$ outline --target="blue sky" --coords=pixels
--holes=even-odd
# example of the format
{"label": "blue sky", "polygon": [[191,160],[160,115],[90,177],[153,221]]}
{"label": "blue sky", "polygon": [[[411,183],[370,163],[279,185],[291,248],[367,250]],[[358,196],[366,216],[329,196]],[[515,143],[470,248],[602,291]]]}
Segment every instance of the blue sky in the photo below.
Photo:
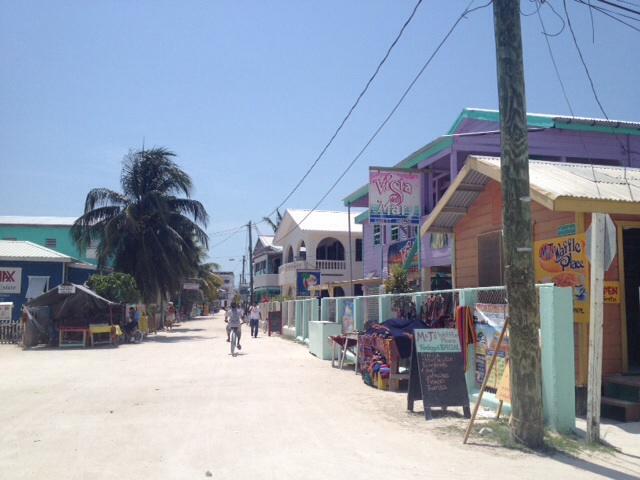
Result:
{"label": "blue sky", "polygon": [[[178,155],[176,161],[192,178],[196,187],[192,197],[202,202],[210,215],[211,259],[240,275],[248,240],[245,225],[252,220],[261,234],[273,233],[261,220],[281,205],[314,163],[358,97],[416,5],[417,1],[383,0],[85,1],[0,1],[0,174],[2,181],[1,215],[81,216],[86,194],[93,187],[118,189],[122,159],[129,150],[162,145]],[[498,109],[492,6],[469,12],[452,32],[385,127],[318,208],[325,210],[344,210],[341,200],[368,182],[368,166],[393,165],[448,130],[464,107]],[[375,133],[470,3],[466,1],[424,1],[347,123],[303,183],[280,208],[315,208]],[[604,118],[572,39],[562,0],[548,0],[537,12],[535,2],[521,2],[528,112]],[[635,30],[572,0],[565,5],[600,103],[610,119],[640,121],[640,14],[625,19]],[[553,35],[548,38],[569,103],[565,100],[540,23]],[[617,3],[640,12],[640,0]],[[472,2],[472,9],[485,3]]]}

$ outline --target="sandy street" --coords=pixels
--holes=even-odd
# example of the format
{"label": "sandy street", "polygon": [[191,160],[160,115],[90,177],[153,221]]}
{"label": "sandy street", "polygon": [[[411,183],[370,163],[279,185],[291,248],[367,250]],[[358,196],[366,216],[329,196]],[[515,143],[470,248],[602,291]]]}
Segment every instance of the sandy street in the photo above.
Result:
{"label": "sandy street", "polygon": [[579,459],[564,456],[546,457],[491,447],[474,433],[467,445],[462,445],[462,433],[468,421],[452,413],[425,422],[421,402],[416,402],[416,413],[406,412],[406,394],[381,391],[366,386],[352,369],[340,371],[311,355],[306,347],[275,336],[250,338],[248,326],[244,326],[241,353],[235,358],[230,355],[222,315],[194,319],[170,331],[149,336],[140,345],[106,346],[84,349],[35,348],[24,351],[14,346],[0,345],[1,380],[0,385],[0,477],[7,479],[264,479],[389,479],[491,478],[495,479],[640,478],[640,445],[638,424],[603,425],[603,437],[623,450],[617,455],[598,454]]}

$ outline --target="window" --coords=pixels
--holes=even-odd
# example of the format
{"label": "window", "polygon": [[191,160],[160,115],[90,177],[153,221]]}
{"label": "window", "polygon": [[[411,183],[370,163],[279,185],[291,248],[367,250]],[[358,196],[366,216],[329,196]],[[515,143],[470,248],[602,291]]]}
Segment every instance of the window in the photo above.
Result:
{"label": "window", "polygon": [[380,246],[382,242],[381,241],[381,227],[379,224],[375,224],[374,226],[373,224],[373,245],[376,246]]}
{"label": "window", "polygon": [[398,225],[392,225],[391,228],[390,232],[391,236],[391,241],[395,241],[399,240],[399,229]]}
{"label": "window", "polygon": [[45,241],[45,247],[50,248],[56,248],[57,244],[57,240],[54,238],[46,238]]}
{"label": "window", "polygon": [[33,299],[38,297],[47,291],[48,289],[49,276],[28,276],[29,281],[28,284],[27,291],[25,296],[27,300]]}
{"label": "window", "polygon": [[355,261],[362,261],[363,259],[363,244],[362,239],[356,239],[355,244]]}
{"label": "window", "polygon": [[86,258],[89,259],[97,259],[97,252],[98,242],[94,240],[90,242],[90,243],[86,250]]}
{"label": "window", "polygon": [[478,255],[478,287],[504,286],[504,260],[502,244],[502,231],[497,231],[477,236]]}

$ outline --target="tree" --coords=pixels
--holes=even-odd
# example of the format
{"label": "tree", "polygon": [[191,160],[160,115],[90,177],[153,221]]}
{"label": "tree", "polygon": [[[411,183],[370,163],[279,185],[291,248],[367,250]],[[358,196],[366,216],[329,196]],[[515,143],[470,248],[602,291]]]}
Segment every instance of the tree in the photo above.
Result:
{"label": "tree", "polygon": [[[390,269],[388,278],[383,281],[385,293],[392,294],[400,294],[409,293],[412,291],[407,277],[407,271],[399,264],[393,264]],[[392,298],[392,306],[394,310],[396,310],[398,317],[405,318],[409,312],[412,300],[407,295],[399,295]]]}
{"label": "tree", "polygon": [[[177,293],[180,288],[180,279],[191,277],[197,271],[199,247],[208,248],[208,237],[201,226],[206,227],[208,220],[208,214],[201,203],[191,199],[192,183],[190,177],[170,159],[176,155],[162,147],[149,150],[132,151],[124,158],[120,181],[123,193],[104,188],[93,188],[86,197],[84,214],[74,222],[70,234],[79,250],[83,252],[93,243],[97,244],[98,267],[103,267],[112,264],[115,271],[131,274],[135,278],[145,302],[153,303],[159,293]],[[181,193],[187,198],[178,198]]]}
{"label": "tree", "polygon": [[275,222],[268,217],[263,217],[263,221],[270,225],[273,230],[274,234],[276,232],[281,222],[283,217],[281,213],[280,214],[279,209],[276,209],[276,220]]}
{"label": "tree", "polygon": [[130,275],[116,272],[108,275],[102,275],[96,274],[91,276],[86,282],[86,286],[97,294],[106,299],[115,302],[131,304],[138,303],[141,297],[140,292],[138,291],[135,279]]}

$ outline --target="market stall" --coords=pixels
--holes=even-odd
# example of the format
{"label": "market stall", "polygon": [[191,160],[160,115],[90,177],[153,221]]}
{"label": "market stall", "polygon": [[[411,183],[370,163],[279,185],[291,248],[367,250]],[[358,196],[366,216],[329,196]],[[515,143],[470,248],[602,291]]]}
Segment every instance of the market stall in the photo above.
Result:
{"label": "market stall", "polygon": [[26,308],[33,309],[40,307],[48,307],[50,320],[58,335],[58,346],[63,347],[83,347],[93,344],[94,334],[106,333],[99,331],[91,332],[91,325],[102,327],[106,325],[111,333],[111,325],[120,325],[125,317],[124,305],[107,300],[84,286],[68,283],[64,283],[25,304]]}

